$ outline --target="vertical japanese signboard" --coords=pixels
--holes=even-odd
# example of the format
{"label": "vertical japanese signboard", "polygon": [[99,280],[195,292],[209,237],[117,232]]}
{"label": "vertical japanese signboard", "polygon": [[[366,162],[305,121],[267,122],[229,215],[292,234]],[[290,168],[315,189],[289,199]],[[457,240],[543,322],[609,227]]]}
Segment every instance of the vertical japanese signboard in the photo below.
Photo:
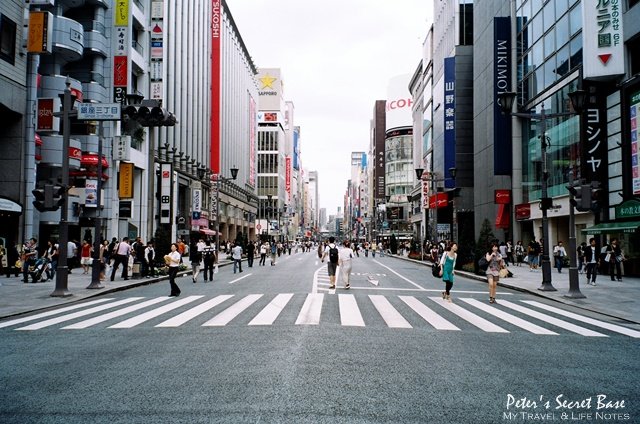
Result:
{"label": "vertical japanese signboard", "polygon": [[630,127],[631,155],[632,179],[632,191],[634,195],[640,194],[640,169],[638,149],[638,141],[640,133],[638,126],[638,113],[640,110],[640,91],[632,93],[630,97]]}
{"label": "vertical japanese signboard", "polygon": [[607,79],[624,74],[624,45],[623,30],[622,7],[622,0],[582,0],[582,21],[583,75],[584,79]]}
{"label": "vertical japanese signboard", "polygon": [[587,93],[587,97],[586,110],[582,119],[581,137],[582,141],[582,158],[581,162],[582,166],[582,176],[587,182],[596,181],[604,184],[608,178],[607,166],[608,162],[607,131],[607,123],[606,100],[602,83],[584,80],[583,84],[583,88]]}
{"label": "vertical japanese signboard", "polygon": [[171,224],[171,210],[172,188],[172,171],[171,164],[163,163],[160,170],[161,183],[160,184],[160,224]]}
{"label": "vertical japanese signboard", "polygon": [[129,71],[128,70],[128,53],[130,44],[129,39],[129,16],[130,12],[129,7],[129,0],[115,0],[114,5],[114,30],[115,34],[114,39],[113,74],[114,101],[123,103],[125,98],[128,82]]}
{"label": "vertical japanese signboard", "polygon": [[511,71],[512,67],[511,58],[511,22],[509,17],[495,17],[494,22],[494,114],[494,175],[511,175],[512,169],[512,137],[511,116],[507,114],[502,113],[497,100],[498,94],[510,91],[512,86],[511,77]]}
{"label": "vertical japanese signboard", "polygon": [[129,163],[121,162],[119,169],[119,199],[126,199],[133,198],[133,183],[134,163]]}
{"label": "vertical japanese signboard", "polygon": [[[449,57],[444,59],[444,169],[447,170],[456,166],[455,161],[456,140],[455,125],[455,57]],[[454,188],[454,180],[448,179],[444,182],[446,188]]]}

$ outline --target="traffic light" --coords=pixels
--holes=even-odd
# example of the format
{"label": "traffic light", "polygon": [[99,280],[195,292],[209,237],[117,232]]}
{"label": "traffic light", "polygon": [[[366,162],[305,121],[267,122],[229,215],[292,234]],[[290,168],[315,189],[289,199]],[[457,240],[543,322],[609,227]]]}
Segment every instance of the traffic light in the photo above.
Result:
{"label": "traffic light", "polygon": [[60,186],[55,186],[51,184],[46,184],[43,188],[31,190],[35,200],[32,202],[35,208],[41,212],[58,210],[64,204],[64,187]]}
{"label": "traffic light", "polygon": [[176,122],[176,118],[172,113],[160,107],[154,107],[150,108],[146,106],[138,105],[130,105],[123,109],[122,114],[122,121],[127,122],[133,120],[138,122],[142,127],[175,126]]}
{"label": "traffic light", "polygon": [[583,212],[591,210],[591,186],[583,184],[581,185],[571,186],[567,186],[569,191],[574,197],[569,201],[577,210]]}
{"label": "traffic light", "polygon": [[600,207],[600,203],[603,199],[603,191],[601,187],[601,183],[598,181],[592,181],[590,186],[588,186],[590,190],[590,202],[589,206],[591,210],[595,212],[599,211]]}

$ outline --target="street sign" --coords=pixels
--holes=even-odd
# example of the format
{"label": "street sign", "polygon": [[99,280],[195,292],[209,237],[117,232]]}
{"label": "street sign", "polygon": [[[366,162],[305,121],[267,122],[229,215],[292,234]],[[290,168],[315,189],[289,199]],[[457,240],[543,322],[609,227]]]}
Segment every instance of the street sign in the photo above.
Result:
{"label": "street sign", "polygon": [[262,228],[261,224],[256,224],[255,229],[256,227],[256,230],[260,231]]}
{"label": "street sign", "polygon": [[201,216],[201,212],[193,211],[192,214],[192,219],[195,220],[199,220]]}
{"label": "street sign", "polygon": [[121,103],[80,103],[77,110],[78,111],[77,120],[85,120],[92,121],[96,120],[119,121],[121,118]]}

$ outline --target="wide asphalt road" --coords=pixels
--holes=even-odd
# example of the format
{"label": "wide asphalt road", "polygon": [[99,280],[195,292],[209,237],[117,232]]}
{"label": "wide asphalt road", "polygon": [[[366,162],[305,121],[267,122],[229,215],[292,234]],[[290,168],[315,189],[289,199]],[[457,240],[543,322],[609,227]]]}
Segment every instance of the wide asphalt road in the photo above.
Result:
{"label": "wide asphalt road", "polygon": [[167,281],[111,294],[52,310],[0,321],[0,423],[9,423],[431,423],[489,423],[559,421],[640,423],[640,328],[526,294],[499,289],[497,305],[489,305],[486,284],[457,277],[450,305],[441,298],[442,283],[430,275],[430,269],[389,257],[355,258],[350,289],[329,290],[326,268],[312,251],[279,258],[276,265],[244,267],[242,273],[233,274],[233,267],[222,267],[212,283],[192,282],[190,277],[179,278],[182,296],[170,299]]}

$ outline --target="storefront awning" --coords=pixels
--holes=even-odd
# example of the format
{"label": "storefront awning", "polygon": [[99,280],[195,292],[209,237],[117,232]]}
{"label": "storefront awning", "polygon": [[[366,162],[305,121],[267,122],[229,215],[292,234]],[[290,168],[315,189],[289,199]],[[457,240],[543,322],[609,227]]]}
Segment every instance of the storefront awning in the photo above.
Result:
{"label": "storefront awning", "polygon": [[510,224],[509,209],[507,204],[499,204],[498,212],[495,223],[496,228],[508,229]]}
{"label": "storefront awning", "polygon": [[216,232],[207,228],[200,228],[199,232],[206,235],[210,235],[212,236],[216,234]]}
{"label": "storefront awning", "polygon": [[582,230],[583,233],[589,235],[594,235],[606,233],[633,233],[637,231],[640,226],[640,221],[627,221],[625,222],[617,222],[601,223],[588,228]]}

